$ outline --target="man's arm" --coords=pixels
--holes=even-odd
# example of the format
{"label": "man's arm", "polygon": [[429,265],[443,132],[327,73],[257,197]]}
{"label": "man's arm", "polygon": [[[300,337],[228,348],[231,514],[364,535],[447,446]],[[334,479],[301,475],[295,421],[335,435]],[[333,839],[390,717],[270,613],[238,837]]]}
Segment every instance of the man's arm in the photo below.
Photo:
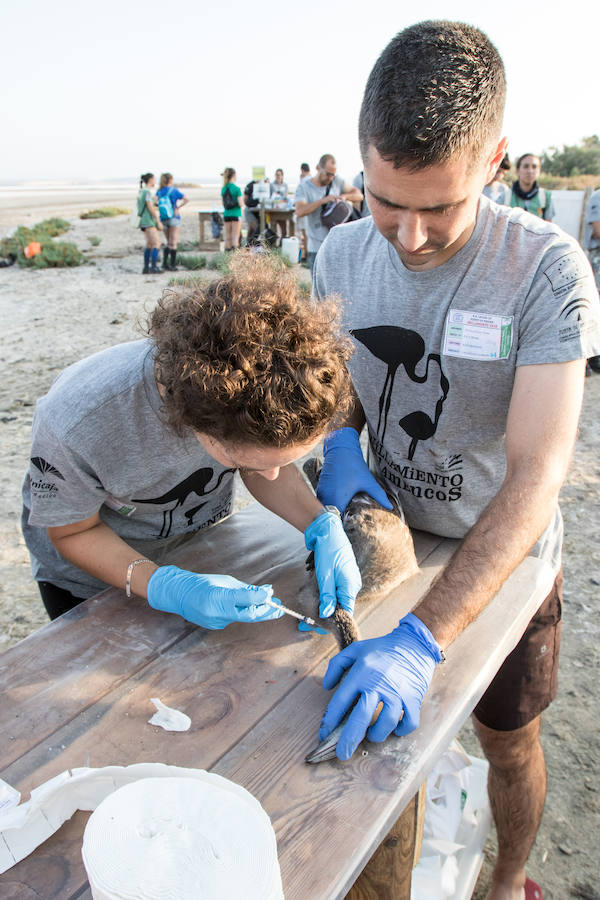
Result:
{"label": "man's arm", "polygon": [[443,573],[413,613],[424,622],[442,648],[447,647],[479,614],[526,555],[551,520],[572,454],[583,395],[584,361],[579,360],[566,363],[522,366],[517,369],[506,429],[507,473],[501,488],[470,531]]}
{"label": "man's arm", "polygon": [[360,204],[364,198],[362,192],[356,187],[348,183],[344,182],[343,190],[341,195],[342,199],[346,200],[351,202]]}
{"label": "man's arm", "polygon": [[600,221],[595,221],[590,223],[592,228],[592,236],[597,239],[600,239]]}
{"label": "man's arm", "polygon": [[312,202],[308,202],[299,200],[295,200],[295,211],[298,218],[309,215],[320,207],[326,205],[333,200],[338,199],[336,196],[329,194],[325,194],[320,198]]}

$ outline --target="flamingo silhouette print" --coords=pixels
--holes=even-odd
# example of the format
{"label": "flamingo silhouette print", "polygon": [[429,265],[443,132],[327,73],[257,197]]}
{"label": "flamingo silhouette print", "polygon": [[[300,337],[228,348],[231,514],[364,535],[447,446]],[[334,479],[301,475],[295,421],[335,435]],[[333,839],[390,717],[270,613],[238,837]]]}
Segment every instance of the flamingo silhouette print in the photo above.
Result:
{"label": "flamingo silhouette print", "polygon": [[409,379],[416,383],[424,383],[428,381],[430,361],[437,363],[440,374],[440,386],[442,393],[436,404],[433,421],[426,412],[417,410],[400,419],[399,424],[411,439],[408,455],[408,459],[412,460],[419,441],[430,439],[435,433],[449,389],[449,383],[442,369],[439,353],[427,355],[424,375],[419,375],[416,371],[416,366],[423,359],[425,352],[425,344],[423,339],[417,332],[397,326],[375,326],[367,328],[350,330],[351,335],[366,347],[372,355],[387,364],[387,371],[379,401],[379,414],[376,434],[384,441],[394,382],[398,368],[403,365]]}
{"label": "flamingo silhouette print", "polygon": [[[165,538],[169,536],[172,528],[173,513],[178,507],[182,506],[191,494],[195,494],[199,497],[203,497],[215,491],[219,486],[225,475],[232,473],[236,470],[229,468],[220,473],[215,485],[209,490],[206,489],[214,474],[214,470],[208,466],[196,471],[163,495],[155,498],[132,498],[133,503],[163,504],[175,501],[173,506],[163,511],[163,523],[159,538]],[[206,503],[201,503],[185,513],[189,525],[193,524],[193,517]]]}

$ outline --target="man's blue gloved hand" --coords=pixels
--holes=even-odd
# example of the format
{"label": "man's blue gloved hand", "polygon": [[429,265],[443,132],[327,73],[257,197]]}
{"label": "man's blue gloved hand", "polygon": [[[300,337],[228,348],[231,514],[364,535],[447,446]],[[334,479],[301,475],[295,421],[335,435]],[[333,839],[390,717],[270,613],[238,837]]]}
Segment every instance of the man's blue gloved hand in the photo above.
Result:
{"label": "man's blue gloved hand", "polygon": [[340,516],[333,512],[325,511],[314,520],[304,531],[306,548],[314,551],[315,571],[320,593],[319,615],[324,618],[332,616],[338,603],[352,615],[356,596],[362,585],[361,575],[350,543],[344,531]]}
{"label": "man's blue gloved hand", "polygon": [[326,435],[323,449],[324,461],[316,493],[320,501],[325,505],[334,505],[343,513],[353,496],[362,490],[388,510],[393,508],[385,493],[370,471],[363,456],[358,433],[355,428],[345,427]]}
{"label": "man's blue gloved hand", "polygon": [[246,584],[231,576],[198,574],[171,565],[158,568],[150,578],[147,588],[148,603],[155,609],[180,615],[187,620],[209,629],[221,629],[234,622],[257,622],[280,618],[284,612],[264,603],[265,598],[271,599],[273,591],[270,585],[256,586]]}
{"label": "man's blue gloved hand", "polygon": [[[334,688],[347,668],[348,673],[329,703],[319,729],[319,740],[324,740],[337,725],[358,698],[337,744],[336,754],[342,761],[350,758],[366,734],[369,741],[383,742],[392,731],[399,736],[407,734],[418,728],[422,701],[429,686],[436,664],[442,661],[440,649],[424,623],[412,614],[408,614],[391,633],[380,637],[351,644],[331,659],[322,684],[327,689]],[[381,700],[383,707],[375,723],[370,727],[372,717]]]}

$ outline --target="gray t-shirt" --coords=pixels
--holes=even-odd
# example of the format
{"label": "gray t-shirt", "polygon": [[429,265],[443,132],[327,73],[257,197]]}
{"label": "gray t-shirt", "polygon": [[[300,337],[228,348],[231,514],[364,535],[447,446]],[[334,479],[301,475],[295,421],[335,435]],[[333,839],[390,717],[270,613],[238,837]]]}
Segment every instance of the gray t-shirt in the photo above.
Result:
{"label": "gray t-shirt", "polygon": [[593,237],[592,227],[592,223],[596,222],[600,222],[600,188],[592,193],[588,201],[586,209],[584,244],[585,248],[589,250],[600,248],[600,238]]}
{"label": "gray t-shirt", "polygon": [[[308,247],[308,252],[316,253],[330,231],[326,226],[322,225],[320,216],[322,207],[318,206],[316,210],[302,218],[303,228],[307,231]],[[327,190],[327,186],[316,186],[309,176],[298,184],[295,194],[295,204],[298,200],[308,203],[312,203],[324,196]],[[342,195],[344,187],[344,179],[337,175],[332,180],[329,193],[334,196]]]}
{"label": "gray t-shirt", "polygon": [[148,339],[114,346],[72,365],[57,378],[47,395],[38,401],[34,417],[30,467],[23,484],[23,533],[31,556],[34,578],[65,588],[78,597],[90,597],[107,586],[62,558],[49,539],[45,528],[75,523],[99,512],[101,519],[126,541],[148,553],[147,540],[160,546],[175,536],[199,531],[231,513],[233,473],[212,458],[189,429],[181,438],[166,424],[154,376],[153,345]]}
{"label": "gray t-shirt", "polygon": [[364,172],[360,171],[354,178],[352,182],[353,186],[359,189],[363,195],[363,199],[360,210],[362,219],[363,218],[371,215],[364,185]]}
{"label": "gray t-shirt", "polygon": [[270,182],[270,197],[277,195],[286,198],[288,193],[288,186],[286,182],[283,182],[280,184],[276,182]]}
{"label": "gray t-shirt", "polygon": [[[498,206],[482,197],[475,229],[467,244],[442,266],[418,273],[405,268],[391,244],[378,232],[371,218],[335,227],[316,259],[313,284],[319,298],[335,293],[343,297],[343,326],[353,335],[355,351],[348,366],[366,416],[370,441],[370,463],[400,499],[410,526],[445,536],[463,538],[498,491],[506,471],[504,439],[516,365],[562,362],[600,353],[599,303],[589,264],[577,242],[556,227],[519,210]],[[560,554],[561,524],[558,510],[541,551],[556,565]]]}
{"label": "gray t-shirt", "polygon": [[495,181],[483,187],[483,194],[496,203],[502,205],[510,206],[511,202],[511,187],[499,181]]}

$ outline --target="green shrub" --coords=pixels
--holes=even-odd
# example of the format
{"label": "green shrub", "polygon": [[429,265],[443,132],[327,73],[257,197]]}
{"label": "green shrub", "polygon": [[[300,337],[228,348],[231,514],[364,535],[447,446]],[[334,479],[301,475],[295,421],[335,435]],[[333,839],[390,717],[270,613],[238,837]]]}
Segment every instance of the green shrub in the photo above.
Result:
{"label": "green shrub", "polygon": [[60,234],[67,232],[71,227],[70,223],[66,220],[56,217],[44,220],[33,227],[33,232],[43,232],[49,236],[54,237]]}
{"label": "green shrub", "polygon": [[312,292],[312,288],[311,283],[301,280],[298,276],[297,280],[298,284],[298,291],[300,296],[308,300],[311,298]]}
{"label": "green shrub", "polygon": [[115,207],[103,207],[97,209],[84,211],[80,215],[80,219],[96,219],[124,215],[128,215],[131,213],[131,209],[127,209]]}
{"label": "green shrub", "polygon": [[18,256],[18,262],[20,266],[38,269],[52,267],[70,267],[82,265],[85,261],[85,258],[74,243],[61,241],[56,242],[50,241],[43,244],[41,253],[29,259],[26,258],[22,252]]}
{"label": "green shrub", "polygon": [[223,274],[229,274],[230,253],[225,252],[216,253],[207,263],[207,268],[217,270]]}
{"label": "green shrub", "polygon": [[93,247],[97,247],[101,242],[100,238],[96,236],[89,236],[88,239]]}
{"label": "green shrub", "polygon": [[205,268],[207,265],[207,260],[206,256],[198,255],[191,255],[185,256],[178,253],[177,256],[177,263],[187,269],[194,270]]}
{"label": "green shrub", "polygon": [[[55,218],[46,220],[31,227],[19,226],[11,236],[0,241],[0,256],[7,257],[11,253],[15,255],[20,266],[31,268],[64,267],[77,266],[85,263],[85,258],[74,243],[53,240],[53,236],[64,233],[70,228],[69,223],[61,219]],[[40,254],[29,259],[25,257],[24,248],[32,242],[39,242],[42,249]]]}
{"label": "green shrub", "polygon": [[207,284],[204,278],[196,276],[177,276],[171,278],[168,283],[169,288],[170,287],[180,286],[188,288],[195,288]]}

